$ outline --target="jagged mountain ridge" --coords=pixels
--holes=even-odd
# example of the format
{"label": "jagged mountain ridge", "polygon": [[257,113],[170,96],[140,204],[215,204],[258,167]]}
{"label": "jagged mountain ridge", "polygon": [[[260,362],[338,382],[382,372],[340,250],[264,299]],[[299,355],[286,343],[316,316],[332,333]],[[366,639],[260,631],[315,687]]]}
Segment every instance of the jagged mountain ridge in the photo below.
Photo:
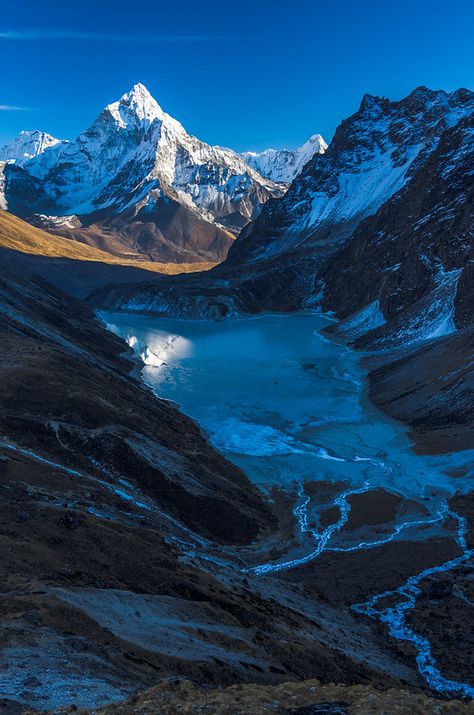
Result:
{"label": "jagged mountain ridge", "polygon": [[372,214],[405,184],[435,149],[443,132],[474,111],[474,93],[464,89],[449,93],[419,87],[403,100],[392,102],[387,99],[366,95],[356,113],[341,123],[327,151],[312,158],[281,200],[271,201],[253,225],[245,229],[230,254],[229,259],[232,263],[254,262],[298,250],[310,251],[324,255],[332,252],[348,239],[361,220]]}
{"label": "jagged mountain ridge", "polygon": [[[31,131],[21,131],[19,135],[13,140],[3,146],[0,150],[0,157],[2,161],[11,161],[21,166],[47,151],[49,156],[56,156],[58,151],[65,147],[69,142],[65,140],[60,140],[45,132],[37,130]],[[51,148],[55,148],[54,152],[50,153]]]}

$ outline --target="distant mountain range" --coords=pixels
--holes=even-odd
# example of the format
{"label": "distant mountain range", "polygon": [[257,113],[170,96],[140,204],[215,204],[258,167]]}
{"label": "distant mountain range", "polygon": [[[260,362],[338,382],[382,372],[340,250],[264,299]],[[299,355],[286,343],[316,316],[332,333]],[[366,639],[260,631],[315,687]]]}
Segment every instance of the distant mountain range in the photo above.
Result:
{"label": "distant mountain range", "polygon": [[247,163],[251,166],[263,176],[277,183],[290,184],[301,171],[308,161],[316,154],[324,154],[328,146],[320,134],[316,134],[310,137],[308,141],[296,150],[283,150],[267,149],[261,152],[245,152],[240,155],[247,161]]}
{"label": "distant mountain range", "polygon": [[[70,143],[66,140],[60,140],[45,132],[37,130],[31,131],[21,131],[19,135],[12,141],[3,146],[0,150],[0,160],[4,162],[7,161],[13,161],[18,165],[23,166],[29,161],[47,152],[47,158],[56,159],[57,153]],[[54,152],[48,151],[56,147]]]}
{"label": "distant mountain range", "polygon": [[6,162],[3,168],[3,207],[37,224],[127,258],[140,254],[152,260],[179,262],[223,260],[238,231],[258,216],[262,206],[269,198],[282,196],[293,177],[315,153],[324,151],[326,146],[319,134],[311,138],[301,149],[293,151],[268,150],[260,154],[238,154],[230,149],[209,145],[188,134],[181,124],[162,109],[142,84],[138,84],[118,101],[108,105],[88,129],[72,142],[59,140],[43,132],[22,132],[17,139],[0,149],[0,161]]}

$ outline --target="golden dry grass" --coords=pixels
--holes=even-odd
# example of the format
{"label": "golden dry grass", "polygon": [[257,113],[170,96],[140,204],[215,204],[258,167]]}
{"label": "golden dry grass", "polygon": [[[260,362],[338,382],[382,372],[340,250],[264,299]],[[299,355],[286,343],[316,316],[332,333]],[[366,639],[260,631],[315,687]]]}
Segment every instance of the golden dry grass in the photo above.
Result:
{"label": "golden dry grass", "polygon": [[209,270],[216,263],[162,263],[120,258],[101,250],[76,241],[58,236],[41,229],[32,226],[21,219],[3,210],[0,210],[0,247],[6,248],[23,253],[54,258],[63,258],[81,261],[97,262],[112,265],[133,267],[145,270],[166,274],[175,274]]}
{"label": "golden dry grass", "polygon": [[[331,705],[340,704],[342,711],[357,715],[474,715],[474,703],[456,700],[442,701],[402,689],[390,689],[382,692],[369,685],[356,685],[352,686],[332,684],[324,685],[317,680],[306,681],[273,685],[242,684],[223,688],[200,688],[188,681],[163,682],[155,688],[134,696],[124,703],[117,703],[93,710],[96,715],[182,715],[191,715],[204,712],[208,715],[266,715],[287,712],[304,708],[310,712],[312,706],[325,704],[319,712],[332,712]],[[62,712],[72,712],[66,708]]]}

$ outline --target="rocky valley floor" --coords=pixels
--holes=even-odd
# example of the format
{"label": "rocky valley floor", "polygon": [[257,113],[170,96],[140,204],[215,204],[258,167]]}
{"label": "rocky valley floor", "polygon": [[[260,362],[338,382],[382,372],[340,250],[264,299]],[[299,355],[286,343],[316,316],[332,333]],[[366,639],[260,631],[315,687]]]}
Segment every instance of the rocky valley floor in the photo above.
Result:
{"label": "rocky valley floor", "polygon": [[[294,530],[285,494],[276,495],[272,506],[236,467],[211,448],[196,425],[168,403],[157,399],[141,382],[125,344],[103,329],[82,304],[66,297],[39,279],[26,280],[12,274],[1,281],[1,437],[0,444],[2,583],[0,606],[2,615],[1,684],[6,708],[50,710],[72,703],[95,710],[104,702],[121,699],[169,678],[187,678],[201,684],[276,683],[317,677],[322,683],[371,684],[376,688],[398,688],[402,682],[415,693],[428,690],[414,665],[413,654],[393,646],[382,627],[374,627],[366,617],[352,613],[346,604],[360,590],[363,564],[344,557],[328,560],[329,577],[315,580],[312,568],[261,579],[258,586],[238,565],[245,553],[259,561],[278,534]],[[377,590],[393,585],[419,565],[395,550],[390,552],[392,577],[376,585]],[[458,555],[455,539],[428,542],[426,556],[416,555],[425,564]],[[335,585],[347,580],[349,561],[354,564],[354,587],[342,601]],[[393,514],[390,498],[384,509]]]}
{"label": "rocky valley floor", "polygon": [[[469,684],[472,667],[473,570],[470,555],[474,518],[471,493],[450,498],[442,530],[430,526],[430,503],[410,500],[394,488],[356,489],[340,500],[347,483],[306,479],[303,493],[275,484],[270,493],[260,491],[238,467],[216,452],[197,425],[144,386],[127,344],[105,330],[82,303],[67,297],[39,279],[26,280],[12,274],[1,281],[1,435],[0,446],[2,578],[0,679],[4,712],[50,711],[73,705],[96,713],[105,702],[130,700],[105,712],[290,712],[327,702],[322,712],[469,712],[470,706],[457,700],[454,686],[435,695],[416,664],[417,649],[392,635],[390,622],[353,607],[389,590],[379,613],[401,600],[397,590],[414,575],[425,573],[406,622],[429,642],[443,678]],[[314,548],[313,528],[342,550],[323,551],[315,558],[305,558]],[[392,533],[406,520],[422,525],[420,535],[393,540]],[[350,550],[350,544],[375,536],[383,542],[377,548]],[[302,374],[310,381],[316,376],[318,360],[303,359]],[[292,568],[261,570],[261,564],[277,564],[292,559]],[[468,473],[459,465],[453,478],[464,484]],[[267,435],[260,444],[275,444]],[[304,511],[310,497],[313,511]]]}

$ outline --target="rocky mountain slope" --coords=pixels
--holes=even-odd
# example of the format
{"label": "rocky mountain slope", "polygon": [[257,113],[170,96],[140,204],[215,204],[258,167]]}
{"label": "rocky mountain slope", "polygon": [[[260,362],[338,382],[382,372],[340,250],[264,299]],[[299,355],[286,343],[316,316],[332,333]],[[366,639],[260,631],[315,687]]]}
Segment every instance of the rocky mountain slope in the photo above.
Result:
{"label": "rocky mountain slope", "polygon": [[391,415],[409,423],[418,448],[432,452],[468,449],[472,446],[474,381],[472,359],[472,333],[474,322],[473,272],[474,268],[474,115],[470,115],[443,134],[435,151],[406,185],[373,216],[361,223],[349,242],[327,265],[323,278],[325,283],[323,306],[335,310],[342,321],[333,330],[362,349],[390,351],[383,366],[376,366],[370,377],[372,399]]}
{"label": "rocky mountain slope", "polygon": [[104,251],[77,241],[72,241],[35,227],[8,212],[0,210],[0,259],[4,273],[13,270],[26,276],[39,275],[68,293],[77,297],[84,297],[98,287],[113,283],[129,283],[130,281],[151,280],[163,273],[178,271],[208,270],[214,264],[165,264],[143,260],[143,255],[132,255],[127,258],[116,257]]}
{"label": "rocky mountain slope", "polygon": [[[22,704],[57,711],[59,705],[71,703],[96,709],[100,703],[125,697],[166,677],[189,677],[203,683],[261,682],[272,683],[317,676],[323,682],[368,682],[387,688],[404,679],[414,689],[424,687],[413,665],[395,660],[377,634],[323,597],[313,603],[286,581],[253,589],[239,566],[244,545],[256,545],[277,528],[279,515],[243,474],[209,446],[198,427],[169,403],[157,399],[143,385],[123,343],[105,330],[82,303],[67,297],[40,279],[25,279],[5,270],[0,280],[0,460],[2,575],[0,677],[3,702],[20,713]],[[353,651],[353,638],[367,642],[367,653]]]}
{"label": "rocky mountain slope", "polygon": [[258,215],[261,207],[270,197],[282,194],[283,188],[264,178],[232,150],[208,145],[187,133],[180,123],[163,111],[144,86],[139,83],[118,101],[108,105],[90,127],[73,142],[59,142],[40,133],[24,135],[6,149],[0,159],[21,159],[5,165],[5,203],[9,210],[28,218],[34,217],[52,229],[60,217],[68,217],[72,237],[92,241],[97,233],[106,241],[111,238],[106,248],[124,251],[131,248],[157,260],[180,262],[193,260],[223,260],[232,241],[231,231],[236,231]]}
{"label": "rocky mountain slope", "polygon": [[57,235],[30,225],[26,222],[10,213],[0,209],[0,249],[5,249],[12,252],[48,258],[62,258],[76,261],[97,262],[103,264],[119,266],[133,266],[148,271],[167,273],[175,271],[182,272],[189,270],[206,270],[214,264],[162,264],[155,262],[143,260],[143,256],[138,254],[127,259],[114,256],[109,253],[83,243],[72,241]]}
{"label": "rocky mountain slope", "polygon": [[350,235],[363,218],[372,214],[407,182],[435,149],[443,132],[474,111],[474,93],[467,90],[459,90],[449,94],[420,87],[403,100],[395,102],[369,95],[365,96],[357,112],[340,124],[327,151],[323,154],[316,154],[290,188],[282,200],[270,202],[258,220],[244,232],[230,254],[229,260],[236,263],[253,262],[297,250],[313,251],[326,254],[338,248]]}
{"label": "rocky mountain slope", "polygon": [[328,147],[321,135],[315,134],[310,137],[307,142],[297,149],[293,150],[281,150],[269,149],[259,152],[244,152],[240,155],[245,159],[245,161],[263,176],[268,179],[277,183],[290,184],[302,170],[311,158],[316,154],[324,154]]}
{"label": "rocky mountain slope", "polygon": [[436,339],[390,356],[388,360],[373,359],[368,361],[368,365],[372,370],[369,376],[370,384],[370,399],[389,415],[409,425],[412,439],[420,452],[435,454],[472,449],[474,422],[474,373],[472,357],[474,353],[474,326],[472,325],[446,337]]}
{"label": "rocky mountain slope", "polygon": [[473,172],[474,162],[474,113],[443,133],[436,149],[402,189],[379,209],[377,213],[360,224],[347,245],[326,266],[323,277],[325,283],[323,306],[335,310],[340,318],[350,318],[337,329],[351,339],[378,347],[399,343],[406,345],[447,334],[474,322],[474,307],[472,288],[474,257],[474,233],[473,216],[474,194]]}

